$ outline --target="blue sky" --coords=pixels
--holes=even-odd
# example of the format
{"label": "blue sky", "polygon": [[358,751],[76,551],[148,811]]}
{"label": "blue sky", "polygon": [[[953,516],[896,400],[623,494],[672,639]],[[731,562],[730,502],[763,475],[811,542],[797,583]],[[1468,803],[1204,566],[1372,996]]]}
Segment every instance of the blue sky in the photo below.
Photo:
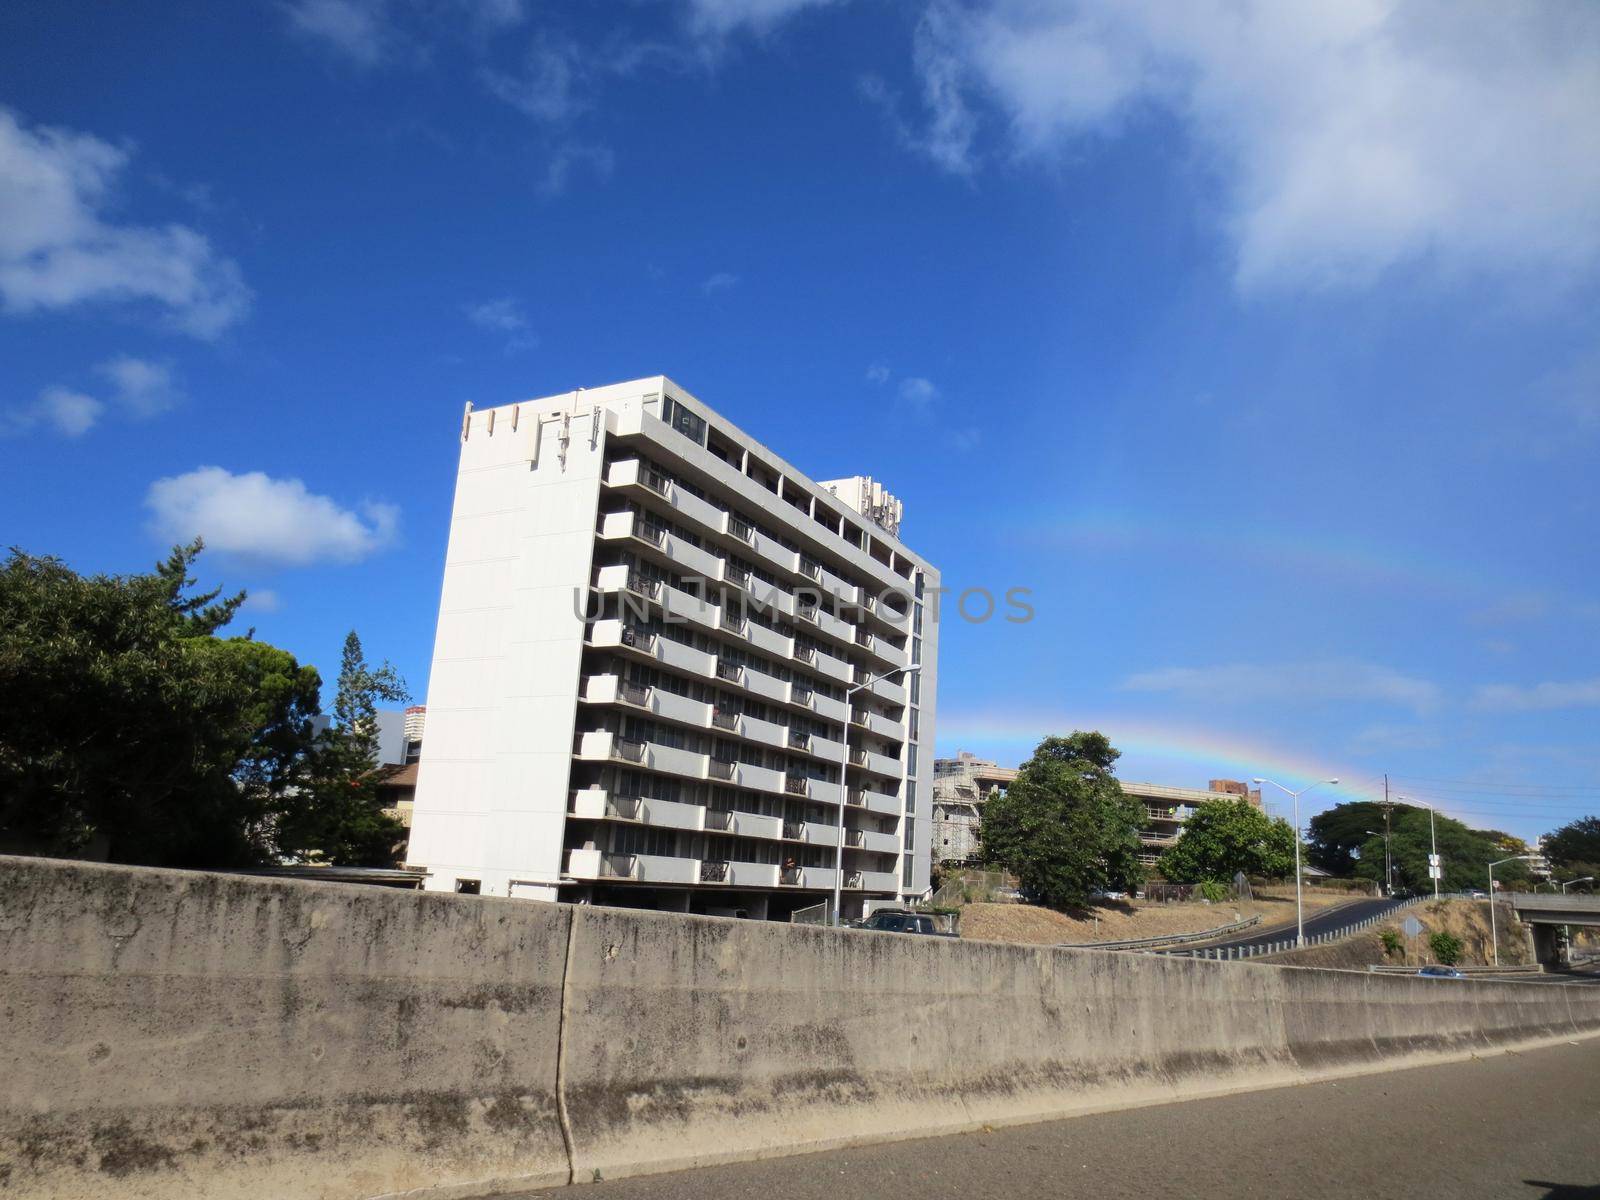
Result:
{"label": "blue sky", "polygon": [[206,578],[248,588],[257,633],[331,672],[349,627],[425,694],[461,409],[664,372],[818,478],[871,472],[907,501],[906,539],[940,565],[951,588],[1032,589],[1032,623],[944,623],[938,744],[1016,760],[1044,733],[1094,725],[1125,747],[1124,775],[1180,785],[1262,772],[1293,786],[1338,773],[1344,798],[1382,793],[1381,777],[1470,821],[1531,836],[1600,805],[1600,520],[1594,483],[1600,425],[1600,9],[1581,3],[1517,5],[696,0],[557,6],[517,0],[299,0],[251,5],[24,3],[0,12],[0,506],[5,541],[95,572],[141,570],[179,536],[207,535]]}

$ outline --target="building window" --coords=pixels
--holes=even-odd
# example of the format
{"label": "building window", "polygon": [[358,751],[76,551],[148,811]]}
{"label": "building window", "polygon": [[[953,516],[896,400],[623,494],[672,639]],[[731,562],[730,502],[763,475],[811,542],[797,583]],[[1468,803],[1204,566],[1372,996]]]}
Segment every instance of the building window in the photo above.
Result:
{"label": "building window", "polygon": [[670,397],[665,397],[663,404],[663,412],[664,420],[675,429],[698,444],[704,446],[706,438],[706,421]]}

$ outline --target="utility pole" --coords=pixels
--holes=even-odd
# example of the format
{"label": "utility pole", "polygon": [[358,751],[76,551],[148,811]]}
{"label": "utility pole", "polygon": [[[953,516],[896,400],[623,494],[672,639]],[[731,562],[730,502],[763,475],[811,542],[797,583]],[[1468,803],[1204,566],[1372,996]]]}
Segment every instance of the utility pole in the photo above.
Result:
{"label": "utility pole", "polygon": [[1393,894],[1392,858],[1391,847],[1391,821],[1392,805],[1389,792],[1389,778],[1386,772],[1384,776],[1385,798],[1383,805],[1385,816],[1385,895]]}

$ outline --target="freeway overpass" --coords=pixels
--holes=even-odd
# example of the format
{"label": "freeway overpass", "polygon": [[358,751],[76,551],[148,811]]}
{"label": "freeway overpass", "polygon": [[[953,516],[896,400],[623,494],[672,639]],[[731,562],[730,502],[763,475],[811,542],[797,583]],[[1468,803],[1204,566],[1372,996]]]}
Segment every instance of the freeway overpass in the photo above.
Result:
{"label": "freeway overpass", "polygon": [[1548,965],[1563,965],[1562,941],[1557,932],[1558,927],[1578,925],[1595,927],[1600,926],[1600,894],[1514,893],[1507,897],[1518,919],[1532,927],[1535,953],[1539,962]]}

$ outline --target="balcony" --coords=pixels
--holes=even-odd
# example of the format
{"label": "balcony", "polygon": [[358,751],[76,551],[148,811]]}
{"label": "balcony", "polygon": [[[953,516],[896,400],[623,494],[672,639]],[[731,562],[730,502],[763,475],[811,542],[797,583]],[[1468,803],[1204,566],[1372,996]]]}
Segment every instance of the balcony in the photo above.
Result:
{"label": "balcony", "polygon": [[653,652],[656,640],[656,634],[641,626],[626,624],[621,628],[620,639],[621,645],[649,654]]}
{"label": "balcony", "polygon": [[863,886],[863,872],[859,871],[847,871],[845,874],[843,887],[852,890],[860,890]]}
{"label": "balcony", "polygon": [[732,832],[734,827],[734,813],[729,810],[707,809],[704,815],[704,827],[705,831],[722,832]]}
{"label": "balcony", "polygon": [[729,881],[730,865],[727,861],[711,861],[701,860],[699,867],[699,883],[725,884]]}
{"label": "balcony", "polygon": [[711,717],[711,722],[714,728],[735,732],[739,729],[740,720],[738,714],[718,708],[713,710]]}
{"label": "balcony", "polygon": [[783,840],[799,841],[804,840],[806,829],[806,821],[783,821],[782,836]]}
{"label": "balcony", "polygon": [[707,774],[708,778],[725,781],[732,781],[736,773],[736,765],[735,761],[711,758],[707,762]]}
{"label": "balcony", "polygon": [[747,522],[731,513],[724,513],[723,531],[728,535],[747,544],[753,544],[756,536],[754,528]]}
{"label": "balcony", "polygon": [[780,869],[779,876],[779,886],[804,886],[805,878],[805,871],[801,868],[789,867]]}
{"label": "balcony", "polygon": [[856,807],[865,808],[867,804],[866,793],[861,789],[850,789],[847,794],[847,804],[852,807]]}
{"label": "balcony", "polygon": [[644,742],[623,738],[615,738],[612,745],[612,757],[617,760],[634,763],[643,763],[646,758],[646,747]]}
{"label": "balcony", "polygon": [[802,556],[799,563],[799,573],[805,577],[815,582],[822,582],[822,569],[820,564],[809,558]]}
{"label": "balcony", "polygon": [[641,707],[648,707],[651,694],[651,687],[626,680],[620,680],[617,685],[617,694],[619,699],[627,703]]}
{"label": "balcony", "polygon": [[747,619],[737,613],[724,608],[720,613],[719,627],[725,632],[743,636],[747,627]]}
{"label": "balcony", "polygon": [[810,796],[809,779],[804,776],[796,775],[791,773],[785,776],[784,790],[788,795]]}
{"label": "balcony", "polygon": [[789,698],[791,703],[801,706],[811,707],[813,698],[813,689],[807,685],[791,681]]}
{"label": "balcony", "polygon": [[730,682],[740,682],[745,671],[740,664],[719,659],[716,663],[715,671],[718,678]]}
{"label": "balcony", "polygon": [[793,650],[793,658],[800,663],[810,665],[815,663],[816,657],[815,649],[808,645],[796,645]]}
{"label": "balcony", "polygon": [[850,718],[852,724],[865,727],[869,724],[869,711],[864,708],[856,707],[851,709]]}
{"label": "balcony", "polygon": [[800,751],[809,751],[811,747],[811,734],[792,730],[787,735],[787,744],[789,748]]}
{"label": "balcony", "polygon": [[848,848],[865,848],[865,832],[858,829],[847,829],[845,832],[845,846]]}

